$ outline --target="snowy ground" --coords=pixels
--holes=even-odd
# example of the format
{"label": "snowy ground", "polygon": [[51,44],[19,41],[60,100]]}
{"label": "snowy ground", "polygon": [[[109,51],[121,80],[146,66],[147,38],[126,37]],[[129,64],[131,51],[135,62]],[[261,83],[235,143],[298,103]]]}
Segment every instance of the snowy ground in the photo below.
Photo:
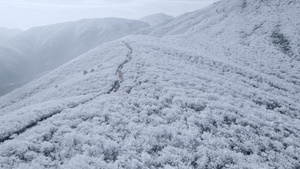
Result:
{"label": "snowy ground", "polygon": [[[246,24],[228,10],[224,23],[231,22],[232,24],[216,24],[218,20],[209,23],[210,29],[205,29],[202,34],[197,29],[203,28],[200,21],[188,30],[172,36],[170,32],[162,38],[146,36],[130,36],[101,46],[13,92],[0,98],[0,167],[5,168],[166,168],[247,168],[251,169],[262,168],[300,168],[300,111],[299,98],[300,92],[299,77],[300,67],[297,50],[299,36],[289,36],[300,28],[274,35],[273,23],[278,20],[266,21],[259,31],[246,38],[239,33],[247,26],[235,27],[239,24]],[[231,8],[235,11],[256,7],[260,1],[250,0],[243,2],[254,2],[248,8],[238,0],[224,1],[201,12],[217,18],[224,16],[212,12],[217,7]],[[295,10],[300,8],[298,1],[290,1],[292,4],[277,0],[273,2],[282,2],[278,16],[285,16],[290,19],[300,14]],[[284,44],[275,40],[284,39],[288,40],[289,50],[294,53],[292,57],[282,49]],[[275,6],[272,1],[262,8],[262,13],[252,15],[269,18],[263,13]],[[198,18],[187,20],[191,15],[196,16],[199,11],[188,15],[185,20],[182,16],[167,24],[174,24],[181,20],[190,22]],[[299,23],[285,22],[280,30],[285,30]],[[224,30],[215,35],[218,29]],[[294,15],[287,15],[289,10]],[[267,15],[271,17],[277,12]]]}

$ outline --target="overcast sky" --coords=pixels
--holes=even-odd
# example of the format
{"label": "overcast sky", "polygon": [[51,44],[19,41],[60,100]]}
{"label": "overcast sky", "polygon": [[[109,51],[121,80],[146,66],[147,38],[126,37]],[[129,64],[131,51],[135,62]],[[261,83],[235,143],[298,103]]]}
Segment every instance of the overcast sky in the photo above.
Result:
{"label": "overcast sky", "polygon": [[31,27],[45,25],[55,23],[78,20],[85,18],[121,17],[131,19],[138,19],[144,16],[156,13],[163,13],[174,16],[177,16],[183,13],[193,11],[209,5],[219,0],[0,0],[0,27],[17,28],[25,30]]}

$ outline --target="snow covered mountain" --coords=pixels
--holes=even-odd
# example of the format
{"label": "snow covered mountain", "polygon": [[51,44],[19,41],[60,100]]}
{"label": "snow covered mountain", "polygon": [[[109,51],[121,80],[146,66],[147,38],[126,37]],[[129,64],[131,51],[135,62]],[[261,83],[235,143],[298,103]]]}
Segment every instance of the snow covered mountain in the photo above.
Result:
{"label": "snow covered mountain", "polygon": [[155,14],[141,18],[140,20],[149,24],[152,26],[154,26],[158,25],[162,23],[165,23],[173,19],[173,17],[162,13],[157,13],[159,14]]}
{"label": "snow covered mountain", "polygon": [[299,48],[300,2],[296,0],[223,0],[205,9],[183,15],[159,27],[149,29],[149,35],[140,35],[130,36],[104,44],[88,52],[34,81],[0,98],[0,167],[5,168],[251,168],[299,168],[300,150],[300,71]]}
{"label": "snow covered mountain", "polygon": [[95,47],[106,42],[114,40],[133,33],[142,28],[148,27],[149,25],[141,21],[116,18],[106,18],[104,19],[87,19],[75,22],[57,24],[53,25],[33,28],[18,35],[12,38],[6,48],[2,47],[0,50],[0,64],[2,64],[0,72],[1,83],[5,85],[14,82],[22,82],[30,79],[38,75],[55,68],[86,52]]}

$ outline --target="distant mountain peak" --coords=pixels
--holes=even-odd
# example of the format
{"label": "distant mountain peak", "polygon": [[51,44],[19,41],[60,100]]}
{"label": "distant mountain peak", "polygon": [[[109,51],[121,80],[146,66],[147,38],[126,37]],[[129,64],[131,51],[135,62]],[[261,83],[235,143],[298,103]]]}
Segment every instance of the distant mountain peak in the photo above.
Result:
{"label": "distant mountain peak", "polygon": [[167,15],[163,13],[158,13],[156,14],[151,15],[147,16],[146,16],[140,19],[140,20],[145,22],[151,25],[152,26],[154,26],[167,21],[171,20],[173,17],[174,16]]}

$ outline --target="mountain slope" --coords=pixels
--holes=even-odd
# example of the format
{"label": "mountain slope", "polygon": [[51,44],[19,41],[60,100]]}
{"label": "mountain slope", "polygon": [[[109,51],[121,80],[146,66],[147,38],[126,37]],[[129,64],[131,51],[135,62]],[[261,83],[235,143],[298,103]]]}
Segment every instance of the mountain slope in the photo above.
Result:
{"label": "mountain slope", "polygon": [[[252,70],[244,69],[232,63],[211,59],[208,54],[204,57],[183,49],[170,42],[146,37],[135,37],[123,40],[133,49],[132,60],[124,65],[122,69],[123,82],[119,79],[118,68],[126,59],[130,51],[121,40],[101,47],[60,68],[29,85],[17,90],[1,100],[1,124],[1,164],[5,167],[10,166],[24,168],[36,167],[85,168],[112,168],[122,165],[122,168],[156,167],[201,168],[205,167],[212,168],[224,167],[233,168],[247,167],[254,168],[284,167],[289,168],[298,166],[299,150],[299,108],[295,91],[300,91],[298,86],[288,85],[287,91],[274,87],[278,80],[269,81],[270,76],[264,75]],[[115,88],[116,82],[120,83],[120,88]],[[8,99],[15,95],[17,99]]]}
{"label": "mountain slope", "polygon": [[[215,22],[214,18],[222,18],[223,14],[215,13],[208,18],[213,24],[207,23],[208,29],[203,29],[204,23],[190,28],[185,32],[158,38],[147,36],[131,36],[102,45],[36,80],[0,98],[0,164],[2,168],[254,168],[299,168],[300,148],[300,109],[299,102],[300,86],[297,81],[299,70],[299,61],[285,53],[272,41],[273,27],[263,26],[247,37],[241,36],[240,32],[245,26],[233,27],[237,24],[245,24],[239,16],[245,17],[240,13],[249,8],[248,16],[265,20],[275,9],[281,11],[277,16],[290,20],[299,13],[294,9],[300,8],[298,1],[290,1],[292,4],[277,0],[273,1],[259,1],[249,0],[245,1],[249,6],[245,7],[239,0],[223,1],[202,11],[188,14],[196,16],[195,21],[207,13],[213,14],[214,8],[228,9],[227,17],[222,21]],[[281,26],[281,31],[299,24],[298,19]],[[291,45],[299,36],[289,37],[290,31],[282,37],[288,37]],[[190,21],[182,16],[173,20]],[[274,20],[263,22],[271,26]],[[255,7],[261,7],[261,11],[251,10]],[[291,52],[297,48],[290,45]],[[182,22],[177,28],[184,27]],[[266,8],[270,11],[265,15]]]}
{"label": "mountain slope", "polygon": [[221,1],[205,9],[183,15],[160,27],[150,31],[149,35],[157,37],[164,37],[177,42],[188,48],[195,49],[209,53],[218,58],[225,58],[243,66],[257,70],[270,75],[274,75],[291,83],[299,85],[300,83],[299,67],[297,63],[300,59],[300,41],[299,34],[300,30],[299,21],[295,20],[300,16],[299,6],[300,2],[291,0],[277,1],[271,1],[249,0],[245,1],[233,0]]}
{"label": "mountain slope", "polygon": [[[9,67],[7,69],[1,70],[4,74],[14,74],[8,78],[1,76],[1,83],[19,82],[31,79],[33,77],[55,68],[89,50],[99,45],[133,33],[142,28],[148,27],[149,24],[139,21],[115,18],[106,18],[104,19],[87,19],[75,22],[65,23],[33,28],[27,31],[23,32],[17,36],[11,39],[8,45],[11,48],[19,50],[22,55],[20,56],[11,55],[3,50],[0,56],[2,64],[11,64],[10,61],[16,62],[11,66],[18,69],[17,71]],[[30,65],[18,66],[18,65],[23,64],[23,59]],[[14,75],[16,72],[21,72],[23,73]],[[9,60],[3,58],[9,56]],[[19,59],[21,56],[22,60]]]}

